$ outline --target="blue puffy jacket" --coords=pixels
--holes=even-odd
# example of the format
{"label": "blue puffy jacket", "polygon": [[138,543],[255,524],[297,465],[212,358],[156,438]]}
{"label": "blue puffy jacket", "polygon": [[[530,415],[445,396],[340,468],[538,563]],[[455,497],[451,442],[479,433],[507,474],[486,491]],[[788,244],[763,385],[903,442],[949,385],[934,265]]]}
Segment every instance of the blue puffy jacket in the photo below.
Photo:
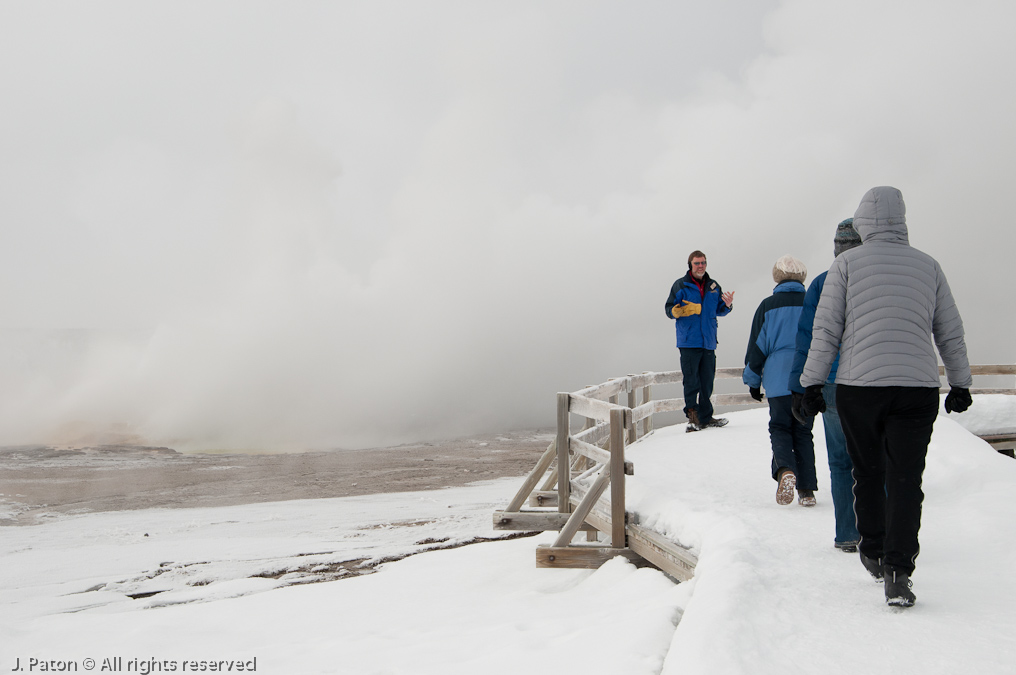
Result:
{"label": "blue puffy jacket", "polygon": [[[799,382],[811,343],[813,326],[816,310],[828,272],[823,272],[814,279],[806,293],[797,332],[794,358],[790,375],[789,386],[793,392],[804,393],[805,389]],[[833,361],[827,383],[831,384],[835,382],[839,358],[838,354]]]}
{"label": "blue puffy jacket", "polygon": [[770,398],[791,395],[788,382],[795,351],[795,343],[805,295],[805,287],[800,281],[785,281],[776,286],[772,296],[767,298],[759,305],[753,320],[743,374],[743,382],[750,387],[762,387]]}
{"label": "blue puffy jacket", "polygon": [[701,313],[683,317],[675,321],[676,343],[677,348],[702,348],[712,350],[716,350],[718,326],[717,317],[727,315],[732,309],[722,300],[722,290],[719,284],[710,278],[707,272],[703,279],[705,292],[701,293],[690,272],[673,283],[665,308],[668,318],[675,320],[671,312],[673,307],[686,301],[701,304]]}

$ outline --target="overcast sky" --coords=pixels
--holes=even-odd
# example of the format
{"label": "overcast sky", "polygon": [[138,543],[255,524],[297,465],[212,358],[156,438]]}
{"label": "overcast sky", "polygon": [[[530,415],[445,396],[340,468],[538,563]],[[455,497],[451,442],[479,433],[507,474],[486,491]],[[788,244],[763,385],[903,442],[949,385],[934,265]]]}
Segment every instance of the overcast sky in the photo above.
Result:
{"label": "overcast sky", "polygon": [[811,277],[829,267],[835,224],[853,212],[867,188],[891,184],[904,192],[911,243],[941,261],[960,306],[972,363],[1014,363],[1012,184],[1016,165],[1013,3],[870,0],[832,5],[807,1],[625,2],[17,2],[0,0],[0,444],[56,440],[76,430],[128,425],[150,443],[239,448],[349,447],[553,424],[555,394],[628,373],[679,369],[673,331],[662,305],[693,248],[706,251],[711,275],[736,295],[734,313],[720,320],[719,366],[742,366],[752,314],[772,287],[771,264],[785,252],[805,260]]}

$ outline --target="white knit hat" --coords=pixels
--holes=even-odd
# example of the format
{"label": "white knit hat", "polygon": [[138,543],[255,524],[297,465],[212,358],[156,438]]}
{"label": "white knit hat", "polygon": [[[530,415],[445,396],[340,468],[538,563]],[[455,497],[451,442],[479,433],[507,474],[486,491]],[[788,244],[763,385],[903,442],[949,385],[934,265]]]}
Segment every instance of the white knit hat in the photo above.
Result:
{"label": "white knit hat", "polygon": [[803,283],[807,276],[807,269],[804,263],[790,255],[785,255],[777,260],[773,268],[773,280],[777,283],[781,283],[792,280],[801,282]]}

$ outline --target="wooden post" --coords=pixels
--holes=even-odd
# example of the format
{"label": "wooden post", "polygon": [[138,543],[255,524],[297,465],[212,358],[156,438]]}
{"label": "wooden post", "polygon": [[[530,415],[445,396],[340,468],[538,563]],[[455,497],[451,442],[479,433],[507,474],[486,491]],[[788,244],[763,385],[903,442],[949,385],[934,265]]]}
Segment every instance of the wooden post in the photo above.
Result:
{"label": "wooden post", "polygon": [[[631,386],[630,379],[629,383],[627,399],[627,406],[629,409],[633,409],[637,407],[637,402],[636,397],[637,393],[634,387]],[[637,425],[632,423],[628,431],[628,436],[627,440],[628,444],[634,443],[637,439]]]}
{"label": "wooden post", "polygon": [[[652,385],[646,385],[642,391],[642,403],[645,404],[652,401]],[[653,416],[650,415],[644,419],[643,424],[644,425],[643,432],[644,435],[648,435],[653,429]]]}
{"label": "wooden post", "polygon": [[[598,541],[598,531],[594,529],[586,530],[586,542],[594,542]],[[587,418],[583,429],[589,429],[596,425],[596,421],[592,418]],[[593,459],[586,459],[585,466],[585,470],[591,469],[594,465]]]}
{"label": "wooden post", "polygon": [[557,445],[558,467],[558,504],[559,512],[570,512],[570,477],[569,440],[570,432],[569,403],[570,395],[566,393],[558,393],[557,402]]}
{"label": "wooden post", "polygon": [[610,411],[611,460],[610,464],[611,488],[611,546],[615,548],[626,548],[625,525],[625,483],[624,460],[625,434],[625,410],[615,409]]}

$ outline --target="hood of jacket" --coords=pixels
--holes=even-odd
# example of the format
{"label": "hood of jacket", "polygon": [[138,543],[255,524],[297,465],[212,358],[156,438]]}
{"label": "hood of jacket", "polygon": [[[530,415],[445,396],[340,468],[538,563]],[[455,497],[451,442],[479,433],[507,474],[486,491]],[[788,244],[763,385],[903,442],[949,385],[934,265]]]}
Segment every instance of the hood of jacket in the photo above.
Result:
{"label": "hood of jacket", "polygon": [[864,243],[872,241],[884,241],[909,244],[905,214],[906,210],[901,191],[893,187],[884,186],[872,188],[864,195],[854,216],[853,225]]}

